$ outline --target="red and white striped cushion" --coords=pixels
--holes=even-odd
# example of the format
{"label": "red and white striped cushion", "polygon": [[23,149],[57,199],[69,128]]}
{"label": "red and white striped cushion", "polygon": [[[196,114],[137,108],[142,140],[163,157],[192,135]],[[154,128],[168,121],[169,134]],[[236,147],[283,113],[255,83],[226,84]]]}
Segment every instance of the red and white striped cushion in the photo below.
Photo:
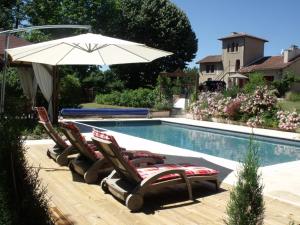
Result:
{"label": "red and white striped cushion", "polygon": [[43,107],[35,107],[36,112],[37,110],[38,116],[40,121],[45,123],[50,121],[49,120],[48,114],[45,108]]}
{"label": "red and white striped cushion", "polygon": [[[144,168],[135,168],[138,173],[142,179],[144,179],[157,173],[172,169],[183,169],[188,177],[193,176],[199,176],[214,175],[219,173],[219,172],[213,169],[208,168],[199,166],[197,166],[190,164],[158,164],[154,165],[148,166]],[[176,174],[168,174],[170,175],[166,175],[159,178],[158,181],[162,181],[174,179],[180,177],[180,175]]]}
{"label": "red and white striped cushion", "polygon": [[93,129],[93,136],[101,139],[110,141],[116,148],[122,152],[122,154],[126,156],[129,160],[139,158],[152,158],[157,159],[157,163],[163,163],[163,161],[165,158],[165,157],[158,154],[153,153],[149,151],[139,150],[127,150],[126,152],[126,149],[119,146],[119,145],[115,139],[114,136],[110,135],[95,129]]}

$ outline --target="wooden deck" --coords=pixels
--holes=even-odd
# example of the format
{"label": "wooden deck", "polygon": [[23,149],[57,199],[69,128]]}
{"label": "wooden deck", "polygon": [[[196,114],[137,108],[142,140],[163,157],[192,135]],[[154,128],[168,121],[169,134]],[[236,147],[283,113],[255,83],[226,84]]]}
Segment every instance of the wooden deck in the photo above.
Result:
{"label": "wooden deck", "polygon": [[[213,187],[208,184],[201,184],[194,189],[194,193],[197,198],[195,202],[187,201],[187,192],[183,187],[167,189],[160,193],[152,193],[146,198],[144,207],[142,211],[138,213],[131,213],[122,202],[118,201],[109,194],[104,194],[98,185],[91,185],[85,184],[79,176],[70,172],[67,167],[60,167],[46,156],[47,145],[34,144],[29,147],[27,155],[28,161],[35,167],[40,167],[40,177],[43,185],[47,188],[52,214],[56,221],[56,224],[62,225],[73,224],[83,225],[106,224],[118,225],[125,224],[151,224],[155,225],[160,224],[224,224],[223,220],[226,216],[226,205],[229,198],[229,186],[222,184],[222,189],[219,193],[215,193]],[[292,220],[296,224],[300,224],[300,208],[269,198],[265,198],[266,205],[265,224],[275,225],[278,224],[289,224]]]}

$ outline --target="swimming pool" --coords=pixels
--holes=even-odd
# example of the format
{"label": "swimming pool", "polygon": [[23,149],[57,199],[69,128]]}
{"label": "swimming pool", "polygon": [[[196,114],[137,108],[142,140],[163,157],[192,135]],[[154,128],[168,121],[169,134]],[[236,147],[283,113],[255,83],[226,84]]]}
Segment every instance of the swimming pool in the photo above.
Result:
{"label": "swimming pool", "polygon": [[[250,135],[248,134],[227,131],[209,128],[174,123],[157,120],[147,120],[143,121],[91,121],[93,122],[79,121],[79,126],[82,132],[91,132],[91,126],[101,129],[110,130],[138,137],[178,147],[219,157],[236,161],[242,160],[247,150]],[[255,136],[255,141],[258,146],[262,166],[272,165],[291,161],[300,160],[300,142],[282,139],[278,139],[261,136]],[[89,125],[90,126],[85,126],[80,123]]]}

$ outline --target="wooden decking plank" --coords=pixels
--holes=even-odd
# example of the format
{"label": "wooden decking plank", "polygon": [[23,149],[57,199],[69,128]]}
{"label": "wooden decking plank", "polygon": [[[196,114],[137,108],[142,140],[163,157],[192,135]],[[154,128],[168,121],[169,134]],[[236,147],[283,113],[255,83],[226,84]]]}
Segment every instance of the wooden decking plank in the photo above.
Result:
{"label": "wooden decking plank", "polygon": [[[122,202],[118,201],[109,194],[104,194],[99,185],[89,185],[84,183],[77,177],[74,182],[72,174],[67,167],[60,167],[52,160],[46,156],[47,145],[32,145],[28,150],[27,155],[28,161],[35,167],[42,166],[39,175],[43,185],[47,187],[47,194],[50,198],[51,210],[57,225],[82,224],[86,225],[97,224],[109,224],[113,225],[118,224],[135,225],[174,224],[224,224],[223,220],[226,216],[226,205],[229,198],[229,192],[230,186],[222,184],[224,190],[218,193],[211,192],[210,187],[202,186],[201,185],[194,190],[197,202],[193,203],[188,200],[185,187],[170,188],[162,191],[159,195],[154,194],[147,197],[143,211],[138,213],[131,213]],[[264,222],[268,225],[286,224],[293,220],[298,225],[300,222],[300,207],[295,206],[266,197],[265,196],[266,208],[265,218]]]}

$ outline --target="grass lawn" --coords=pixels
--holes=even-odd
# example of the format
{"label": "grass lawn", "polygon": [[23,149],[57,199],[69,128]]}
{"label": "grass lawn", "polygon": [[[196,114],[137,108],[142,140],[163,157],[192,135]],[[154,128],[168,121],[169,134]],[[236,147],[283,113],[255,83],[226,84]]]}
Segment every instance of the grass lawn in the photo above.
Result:
{"label": "grass lawn", "polygon": [[300,113],[300,101],[293,101],[281,100],[283,101],[279,101],[278,103],[280,107],[284,110],[289,111],[294,111],[296,109],[297,112]]}
{"label": "grass lawn", "polygon": [[93,102],[89,103],[83,103],[79,105],[83,108],[131,108],[129,107],[119,106],[113,105],[109,105],[99,104]]}

